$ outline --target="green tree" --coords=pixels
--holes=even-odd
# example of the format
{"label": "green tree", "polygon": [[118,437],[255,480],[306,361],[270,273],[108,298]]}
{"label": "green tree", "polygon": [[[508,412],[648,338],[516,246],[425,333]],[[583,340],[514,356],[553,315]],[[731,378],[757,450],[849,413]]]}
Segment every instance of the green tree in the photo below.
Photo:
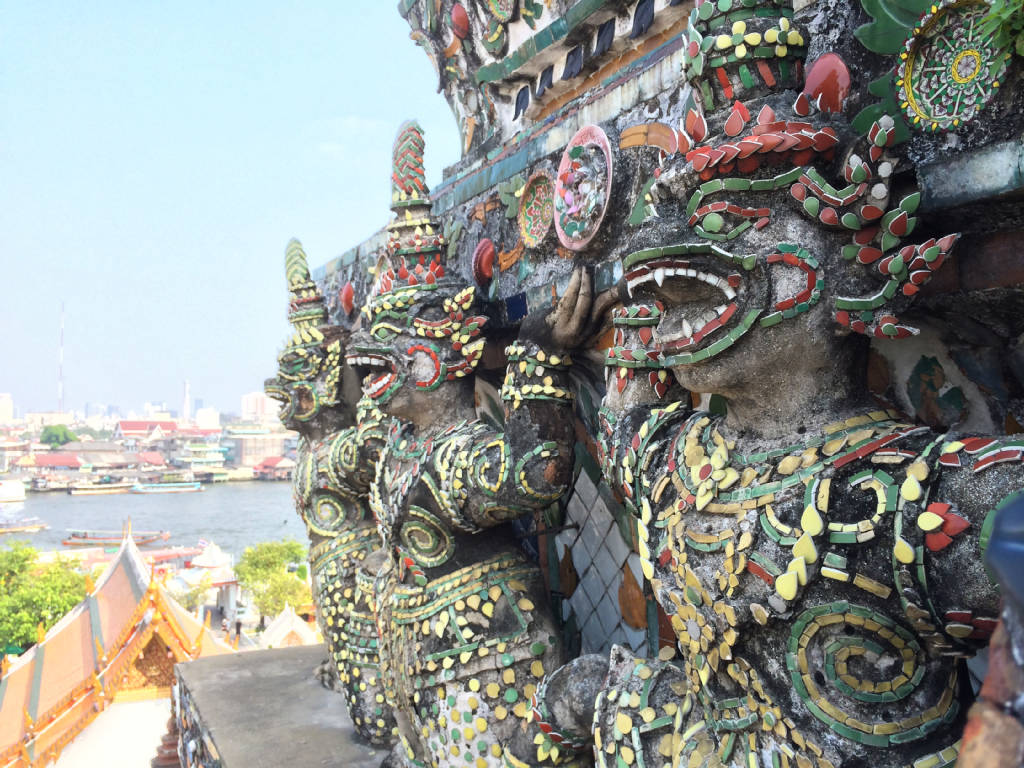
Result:
{"label": "green tree", "polygon": [[286,602],[296,606],[309,600],[309,588],[287,569],[289,564],[304,562],[306,555],[305,547],[293,538],[279,541],[263,542],[245,549],[234,571],[240,585],[251,592],[261,616],[260,624],[261,628],[265,625],[265,616],[280,613]]}
{"label": "green tree", "polygon": [[204,574],[198,583],[184,590],[176,590],[172,592],[172,596],[184,607],[190,612],[194,612],[199,606],[204,604],[206,594],[212,587],[212,577],[208,574]]}
{"label": "green tree", "polygon": [[49,425],[43,428],[39,441],[52,447],[57,447],[78,439],[74,432],[64,425]]}
{"label": "green tree", "polygon": [[265,627],[265,617],[278,615],[288,604],[295,608],[311,601],[311,595],[308,585],[296,578],[294,574],[286,571],[281,571],[272,574],[253,591],[254,600],[261,616],[260,628]]}
{"label": "green tree", "polygon": [[61,558],[51,563],[38,563],[38,551],[23,542],[14,542],[0,551],[0,647],[13,645],[24,649],[36,643],[39,623],[47,630],[55,624],[84,598],[86,593],[86,577],[76,571],[72,563]]}

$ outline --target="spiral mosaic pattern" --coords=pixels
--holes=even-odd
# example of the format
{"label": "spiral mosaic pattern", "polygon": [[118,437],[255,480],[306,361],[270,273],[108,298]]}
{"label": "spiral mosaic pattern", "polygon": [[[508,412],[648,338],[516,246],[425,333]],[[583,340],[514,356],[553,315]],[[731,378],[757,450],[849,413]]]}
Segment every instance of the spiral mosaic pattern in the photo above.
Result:
{"label": "spiral mosaic pattern", "polygon": [[800,613],[791,630],[787,663],[794,686],[812,714],[836,732],[865,744],[883,747],[921,739],[944,724],[948,725],[958,712],[958,703],[954,696],[957,678],[955,667],[950,666],[948,677],[937,702],[924,712],[907,712],[905,707],[893,708],[903,714],[867,723],[859,717],[857,702],[877,706],[900,702],[917,692],[925,676],[924,651],[912,633],[887,617],[869,608],[843,600],[817,606]]}
{"label": "spiral mosaic pattern", "polygon": [[399,539],[404,551],[416,560],[419,565],[426,567],[434,567],[446,562],[454,550],[454,545],[451,537],[444,528],[439,520],[421,507],[410,505],[408,515],[411,519],[403,523],[399,532]]}

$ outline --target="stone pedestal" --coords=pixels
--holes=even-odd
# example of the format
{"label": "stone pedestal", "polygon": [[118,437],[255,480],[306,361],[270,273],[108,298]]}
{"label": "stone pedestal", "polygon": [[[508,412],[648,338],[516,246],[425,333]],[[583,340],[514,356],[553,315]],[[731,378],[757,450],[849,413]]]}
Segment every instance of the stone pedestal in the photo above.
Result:
{"label": "stone pedestal", "polygon": [[180,736],[178,750],[182,766],[210,768],[252,768],[287,765],[291,768],[342,766],[353,768],[376,768],[388,753],[358,740],[341,696],[322,687],[314,676],[315,667],[327,656],[325,646],[319,645],[209,657],[175,666],[178,687],[177,717]]}

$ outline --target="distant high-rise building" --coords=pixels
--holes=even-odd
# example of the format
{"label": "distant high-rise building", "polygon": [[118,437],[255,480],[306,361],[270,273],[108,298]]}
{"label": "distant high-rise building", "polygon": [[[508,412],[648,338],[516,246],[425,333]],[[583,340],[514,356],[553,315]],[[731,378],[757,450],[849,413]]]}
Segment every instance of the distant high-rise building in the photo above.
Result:
{"label": "distant high-rise building", "polygon": [[241,421],[261,424],[276,420],[280,406],[279,402],[270,398],[263,392],[253,392],[241,396]]}
{"label": "distant high-rise building", "polygon": [[220,427],[220,414],[215,408],[209,407],[196,408],[195,415],[195,426],[200,429],[216,429]]}
{"label": "distant high-rise building", "polygon": [[192,417],[191,408],[190,382],[185,378],[183,388],[183,403],[181,415],[182,421],[186,423],[190,422]]}
{"label": "distant high-rise building", "polygon": [[109,411],[110,407],[104,403],[87,402],[85,405],[85,414],[86,418],[102,417],[106,417]]}
{"label": "distant high-rise building", "polygon": [[170,417],[168,408],[166,402],[155,403],[151,402],[146,402],[143,406],[143,412],[146,419],[153,420],[169,419]]}
{"label": "distant high-rise building", "polygon": [[14,418],[14,408],[12,395],[9,393],[0,393],[0,424],[7,424],[13,422]]}

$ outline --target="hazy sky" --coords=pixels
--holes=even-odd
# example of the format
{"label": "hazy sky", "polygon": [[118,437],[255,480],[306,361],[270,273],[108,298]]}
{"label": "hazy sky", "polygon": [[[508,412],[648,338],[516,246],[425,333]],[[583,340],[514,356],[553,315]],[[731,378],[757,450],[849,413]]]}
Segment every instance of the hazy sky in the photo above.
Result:
{"label": "hazy sky", "polygon": [[20,411],[56,409],[59,307],[65,301],[65,407],[80,409],[87,402],[113,403],[137,411],[146,400],[166,400],[171,408],[181,408],[183,379],[206,404],[237,413],[240,394],[262,388],[262,379],[274,373],[276,352],[287,333],[283,252],[289,237],[300,237],[314,267],[356,244],[388,221],[390,145],[402,120],[416,117],[426,132],[428,182],[433,185],[458,155],[457,129],[424,51],[412,42],[394,0],[351,0],[158,2],[154,0],[88,3],[0,0],[0,392],[11,392]]}

